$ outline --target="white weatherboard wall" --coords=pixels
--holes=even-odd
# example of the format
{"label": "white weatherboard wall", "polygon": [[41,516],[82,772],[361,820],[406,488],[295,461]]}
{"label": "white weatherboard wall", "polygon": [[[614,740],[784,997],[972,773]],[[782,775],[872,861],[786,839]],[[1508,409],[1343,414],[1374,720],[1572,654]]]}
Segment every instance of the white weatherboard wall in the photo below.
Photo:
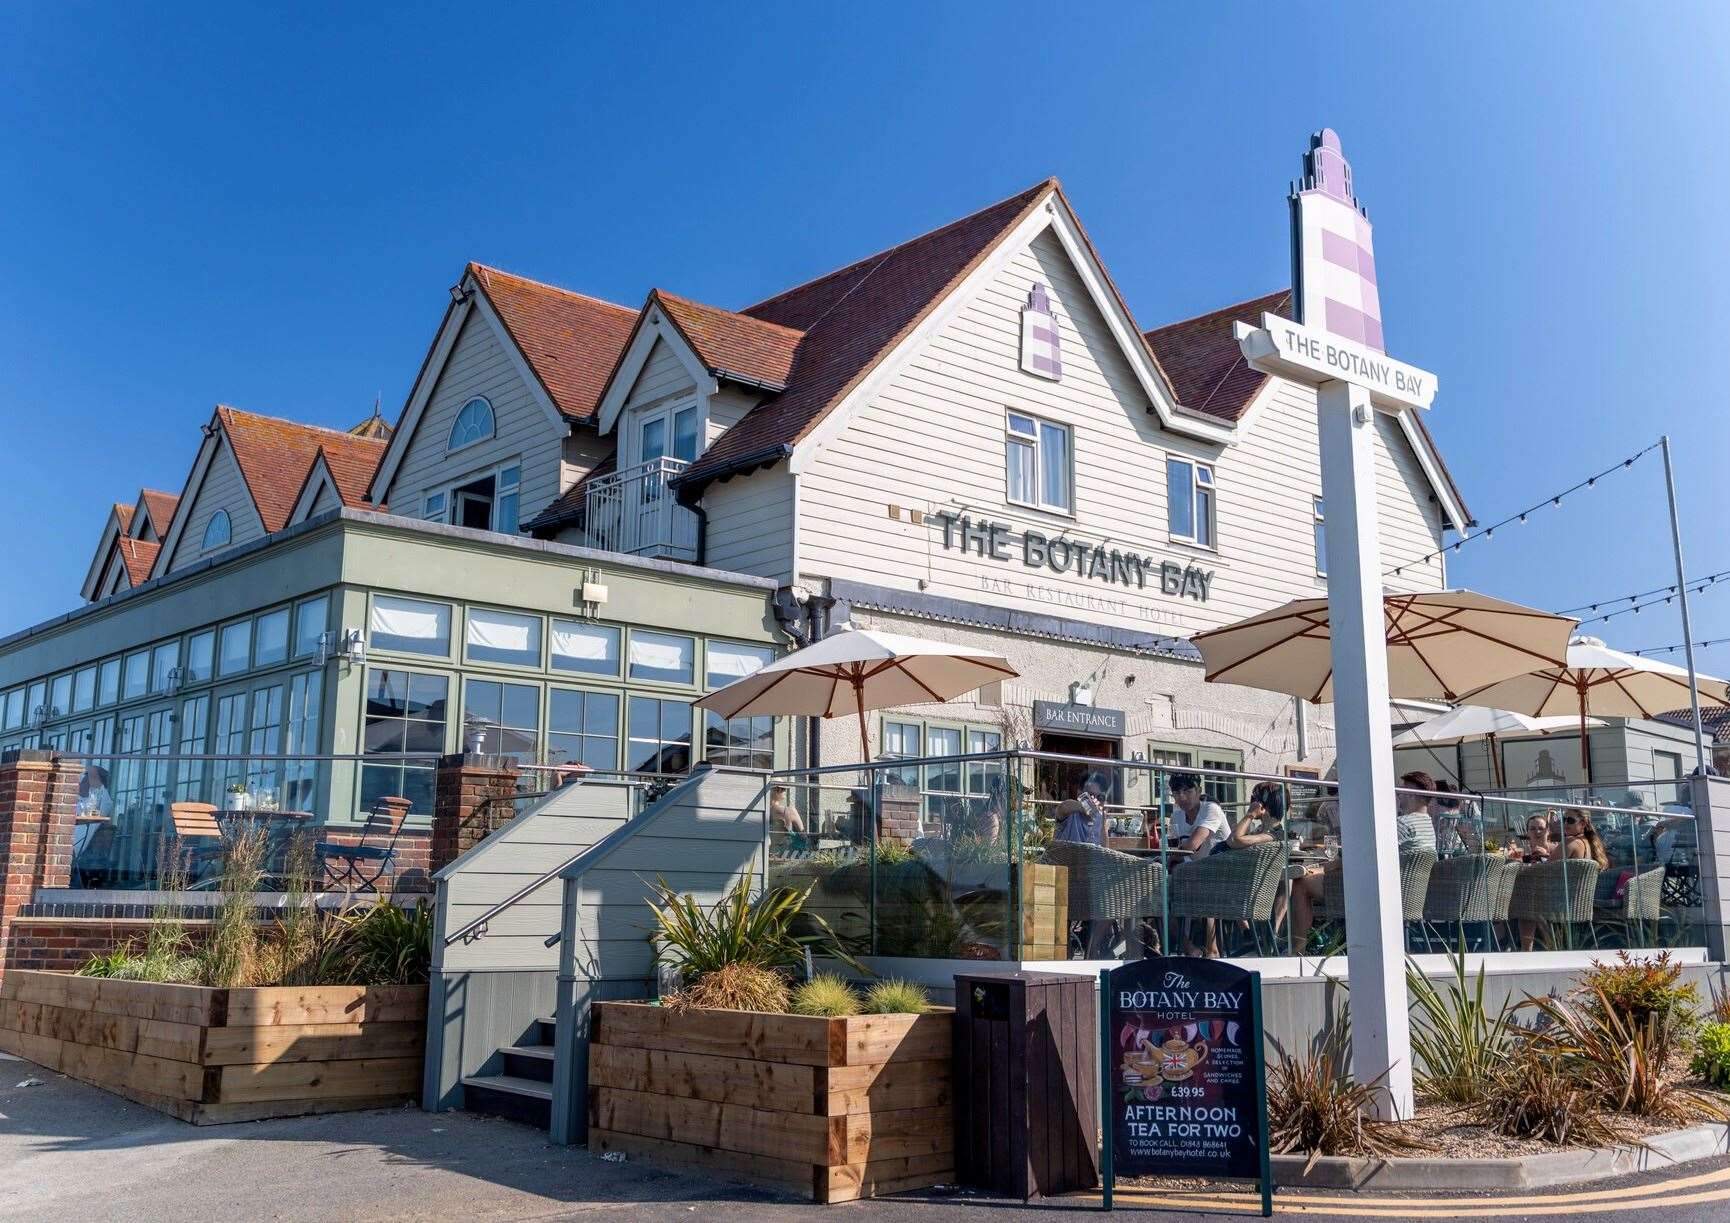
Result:
{"label": "white weatherboard wall", "polygon": [[[554,423],[534,391],[525,382],[505,345],[512,342],[496,333],[480,311],[470,311],[442,369],[385,498],[394,513],[420,518],[425,492],[488,474],[498,466],[518,460],[521,464],[519,520],[528,521],[562,491],[564,425]],[[449,455],[446,449],[451,427],[459,410],[476,395],[488,398],[495,416],[495,436]]]}
{"label": "white weatherboard wall", "polygon": [[706,488],[701,499],[707,518],[705,564],[716,568],[762,576],[784,584],[792,582],[795,482],[783,463],[748,477],[715,482]]}
{"label": "white weatherboard wall", "polygon": [[[219,434],[213,455],[175,546],[175,550],[163,572],[172,572],[229,548],[261,538],[265,531],[232,451],[224,436]],[[207,554],[201,546],[210,521],[219,509],[227,511],[230,522],[230,540]]]}
{"label": "white weatherboard wall", "polygon": [[[1312,500],[1321,490],[1313,392],[1282,381],[1264,390],[1241,441],[1224,448],[1164,432],[1059,243],[1047,232],[1019,252],[843,431],[814,454],[798,480],[798,568],[802,577],[838,576],[900,589],[927,593],[1185,637],[1298,597],[1320,597],[1326,590],[1315,571]],[[1135,588],[1023,566],[1017,545],[1007,563],[945,548],[938,523],[912,524],[906,509],[968,513],[1034,530],[1215,571],[1206,603]],[[1004,426],[1008,407],[1072,426],[1075,439],[1075,518],[1012,506],[1006,498]],[[1383,536],[1390,566],[1440,547],[1440,514],[1394,421],[1382,420],[1377,444]],[[1166,525],[1165,459],[1168,453],[1216,464],[1219,550],[1211,551],[1170,541]],[[1020,312],[1036,279],[1049,287],[1062,336],[1064,369],[1059,383],[1019,371]],[[1435,588],[1444,580],[1439,561],[1388,580],[1397,588]]]}

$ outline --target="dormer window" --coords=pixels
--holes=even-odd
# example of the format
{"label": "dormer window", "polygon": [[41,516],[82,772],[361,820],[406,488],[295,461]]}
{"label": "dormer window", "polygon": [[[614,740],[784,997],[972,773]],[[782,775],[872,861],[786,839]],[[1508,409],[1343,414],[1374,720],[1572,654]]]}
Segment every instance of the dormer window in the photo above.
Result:
{"label": "dormer window", "polygon": [[231,524],[229,514],[224,510],[219,509],[210,519],[203,534],[202,549],[207,551],[227,545],[231,538]]}
{"label": "dormer window", "polygon": [[469,400],[458,413],[452,427],[447,444],[447,453],[456,451],[493,437],[495,432],[495,422],[493,410],[487,398],[477,396]]}

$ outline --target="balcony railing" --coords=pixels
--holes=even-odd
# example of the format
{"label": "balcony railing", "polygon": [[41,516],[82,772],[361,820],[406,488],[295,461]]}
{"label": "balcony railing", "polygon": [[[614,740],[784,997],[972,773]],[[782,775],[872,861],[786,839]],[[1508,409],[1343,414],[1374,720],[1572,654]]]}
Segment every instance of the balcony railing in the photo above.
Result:
{"label": "balcony railing", "polygon": [[682,561],[696,561],[698,550],[698,516],[678,503],[669,482],[690,465],[686,460],[661,458],[591,480],[585,497],[583,526],[584,544],[600,550]]}

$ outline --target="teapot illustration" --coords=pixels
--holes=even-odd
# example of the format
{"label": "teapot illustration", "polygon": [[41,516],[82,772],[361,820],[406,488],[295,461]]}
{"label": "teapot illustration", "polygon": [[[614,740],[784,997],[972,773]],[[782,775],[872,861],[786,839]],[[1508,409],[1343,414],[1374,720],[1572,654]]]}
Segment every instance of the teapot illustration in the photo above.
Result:
{"label": "teapot illustration", "polygon": [[1196,1067],[1206,1060],[1209,1053],[1209,1047],[1205,1040],[1197,1040],[1191,1045],[1178,1038],[1172,1037],[1158,1047],[1158,1060],[1159,1076],[1166,1082],[1180,1082],[1191,1077]]}

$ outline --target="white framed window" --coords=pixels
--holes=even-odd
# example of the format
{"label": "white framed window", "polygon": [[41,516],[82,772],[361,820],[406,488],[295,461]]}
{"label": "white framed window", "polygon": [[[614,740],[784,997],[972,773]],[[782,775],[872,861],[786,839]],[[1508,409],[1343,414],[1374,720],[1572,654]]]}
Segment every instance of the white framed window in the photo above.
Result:
{"label": "white framed window", "polygon": [[297,659],[315,654],[328,623],[329,595],[319,595],[301,601],[296,605],[293,647],[293,656]]}
{"label": "white framed window", "polygon": [[104,706],[111,705],[119,700],[121,661],[117,658],[111,658],[99,663],[98,704]]}
{"label": "white framed window", "polygon": [[496,487],[493,516],[493,530],[509,534],[517,534],[519,529],[520,466],[514,464],[500,470],[496,478]]}
{"label": "white framed window", "polygon": [[621,630],[616,626],[586,622],[554,619],[551,628],[551,665],[554,669],[598,675],[618,676],[620,667]]}
{"label": "white framed window", "polygon": [[469,474],[454,482],[424,495],[422,518],[477,530],[488,530],[515,535],[519,530],[522,469],[520,459],[511,459],[497,466]]}
{"label": "white framed window", "polygon": [[213,676],[215,641],[215,630],[206,630],[193,634],[188,640],[184,679],[185,683],[200,683],[209,681]]}
{"label": "white framed window", "polygon": [[446,494],[442,491],[425,494],[422,517],[425,520],[441,522],[445,520],[446,512]]}
{"label": "white framed window", "polygon": [[1318,577],[1327,577],[1326,558],[1325,508],[1323,497],[1312,497],[1313,531],[1315,563],[1315,572]]}
{"label": "white framed window", "polygon": [[218,509],[209,520],[202,539],[202,549],[206,551],[229,544],[231,537],[231,525],[230,518],[226,510]]}
{"label": "white framed window", "polygon": [[150,654],[149,650],[141,650],[126,656],[125,660],[122,690],[122,699],[131,700],[146,695],[148,688],[149,662]]}
{"label": "white framed window", "polygon": [[477,396],[467,401],[457,414],[447,441],[447,454],[493,437],[495,432],[495,419],[493,410],[488,400],[483,397]]}
{"label": "white framed window", "polygon": [[25,720],[24,707],[25,692],[23,688],[14,688],[4,695],[3,720],[0,724],[8,731],[23,725]]}
{"label": "white framed window", "polygon": [[84,712],[94,707],[96,690],[96,667],[90,666],[81,669],[75,673],[72,706],[73,712]]}
{"label": "white framed window", "polygon": [[150,691],[153,695],[171,691],[174,683],[179,677],[174,675],[179,665],[180,651],[178,638],[155,646],[152,652]]}
{"label": "white framed window", "polygon": [[48,716],[52,719],[66,716],[71,712],[72,694],[72,675],[68,673],[55,677],[51,682],[48,700],[49,712]]}
{"label": "white framed window", "polygon": [[[923,723],[885,719],[883,723],[881,757],[889,759],[916,758],[923,754]],[[918,766],[912,766],[904,769],[884,770],[884,781],[917,787],[920,781],[920,770]]]}
{"label": "white framed window", "polygon": [[1216,541],[1214,469],[1209,465],[1175,457],[1167,457],[1168,526],[1171,539],[1213,549]]}
{"label": "white framed window", "polygon": [[450,653],[451,609],[450,605],[386,595],[374,595],[369,618],[369,642],[374,648],[447,657]]}
{"label": "white framed window", "polygon": [[1067,514],[1073,513],[1072,441],[1069,427],[1010,410],[1006,416],[1006,496],[1010,503]]}
{"label": "white framed window", "polygon": [[252,621],[246,620],[223,626],[220,632],[220,642],[218,654],[218,674],[224,677],[245,672],[250,664],[252,633]]}
{"label": "white framed window", "polygon": [[255,640],[255,665],[261,667],[271,665],[285,661],[288,655],[288,642],[290,623],[290,608],[282,607],[262,614],[257,618]]}
{"label": "white framed window", "polygon": [[490,662],[532,667],[540,666],[541,619],[537,616],[475,608],[468,610],[465,636],[467,659],[472,662]]}

